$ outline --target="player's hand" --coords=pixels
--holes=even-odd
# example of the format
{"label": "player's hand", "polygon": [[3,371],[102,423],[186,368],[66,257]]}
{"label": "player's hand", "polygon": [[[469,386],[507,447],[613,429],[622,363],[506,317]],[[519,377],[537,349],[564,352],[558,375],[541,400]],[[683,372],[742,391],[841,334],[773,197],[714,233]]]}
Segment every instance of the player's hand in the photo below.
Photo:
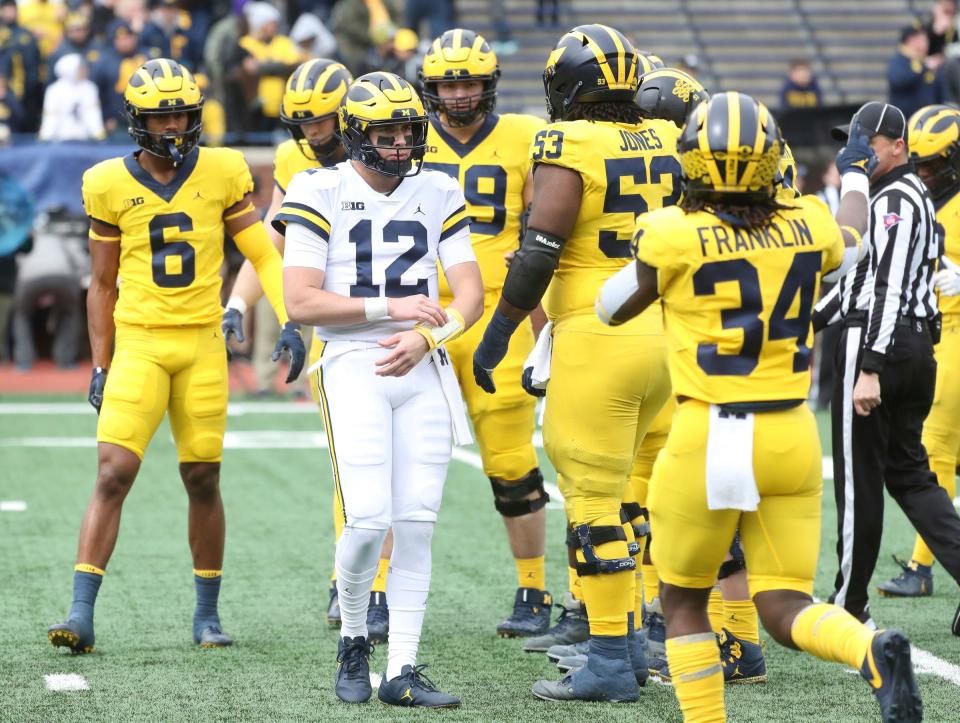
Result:
{"label": "player's hand", "polygon": [[398,333],[377,343],[382,347],[392,350],[389,354],[376,362],[376,374],[380,376],[404,376],[420,362],[429,350],[429,346],[426,339],[419,333],[411,330]]}
{"label": "player's hand", "polygon": [[870,137],[862,129],[858,120],[851,124],[847,143],[839,152],[836,159],[836,166],[841,175],[850,172],[859,172],[869,177],[879,162],[877,155],[870,146]]}
{"label": "player's hand", "polygon": [[497,309],[494,313],[484,332],[481,342],[473,355],[473,370],[476,383],[486,392],[492,394],[496,392],[496,386],[493,380],[493,371],[507,354],[510,339],[512,334],[520,324],[508,318],[504,313]]}
{"label": "player's hand", "polygon": [[306,350],[300,330],[300,325],[293,322],[286,322],[282,328],[278,341],[272,354],[272,361],[277,362],[284,351],[288,352],[291,360],[288,375],[284,383],[289,384],[297,379],[303,368],[306,358]]}
{"label": "player's hand", "polygon": [[940,262],[941,269],[936,272],[933,278],[936,289],[941,295],[950,297],[960,295],[960,267],[945,256],[942,256]]}
{"label": "player's hand", "polygon": [[525,367],[522,372],[521,383],[524,390],[530,395],[537,398],[543,398],[546,394],[546,389],[535,387],[532,379],[533,367]]}
{"label": "player's hand", "polygon": [[99,416],[103,400],[103,396],[107,373],[107,370],[97,366],[93,371],[88,393],[88,401],[94,408]]}
{"label": "player's hand", "polygon": [[226,346],[228,361],[232,358],[229,342],[232,334],[240,344],[245,341],[245,337],[243,333],[243,314],[237,309],[230,308],[225,309],[221,323],[221,328]]}
{"label": "player's hand", "polygon": [[388,299],[388,313],[391,319],[398,321],[412,320],[418,322],[426,322],[438,327],[444,325],[448,320],[447,314],[439,303],[421,294],[411,296]]}
{"label": "player's hand", "polygon": [[505,252],[504,257],[505,265],[509,268],[516,255],[516,250],[511,250],[513,251]]}
{"label": "player's hand", "polygon": [[869,416],[872,410],[881,405],[881,390],[880,386],[879,375],[875,373],[861,371],[856,382],[853,394],[853,401],[856,413],[861,416]]}

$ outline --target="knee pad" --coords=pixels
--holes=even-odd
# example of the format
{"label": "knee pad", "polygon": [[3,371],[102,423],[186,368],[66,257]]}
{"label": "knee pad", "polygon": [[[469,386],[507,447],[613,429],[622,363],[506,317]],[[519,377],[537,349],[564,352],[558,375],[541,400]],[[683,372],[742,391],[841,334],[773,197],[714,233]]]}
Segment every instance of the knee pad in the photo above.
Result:
{"label": "knee pad", "polygon": [[[568,545],[569,564],[577,571],[578,575],[613,574],[637,569],[634,557],[639,551],[639,545],[635,542],[628,543],[626,534],[622,526],[617,525],[591,526],[586,523],[569,529],[567,541]],[[627,542],[628,557],[603,559],[596,554],[596,546],[613,542]],[[580,562],[575,555],[578,548],[584,556],[584,562]]]}
{"label": "knee pad", "polygon": [[337,545],[335,560],[338,574],[345,570],[352,573],[359,573],[375,569],[378,563],[381,548],[387,533],[387,528],[368,528],[354,527],[349,525],[344,527],[343,531]]}
{"label": "knee pad", "polygon": [[746,569],[746,564],[744,554],[740,542],[740,534],[738,529],[730,548],[730,553],[733,559],[724,561],[721,566],[718,575],[718,580],[721,580]]}
{"label": "knee pad", "polygon": [[[544,488],[544,480],[540,468],[535,468],[522,479],[508,483],[498,478],[489,477],[494,495],[494,506],[503,517],[517,517],[533,513],[543,508],[550,499]],[[538,497],[531,499],[521,499],[534,492],[538,493]]]}
{"label": "knee pad", "polygon": [[648,535],[650,530],[646,510],[638,502],[625,502],[621,504],[622,516],[625,520],[631,524],[635,538],[639,539]]}
{"label": "knee pad", "polygon": [[431,522],[399,520],[393,522],[394,541],[391,559],[391,567],[419,574],[430,575],[432,564],[431,545],[435,524]]}

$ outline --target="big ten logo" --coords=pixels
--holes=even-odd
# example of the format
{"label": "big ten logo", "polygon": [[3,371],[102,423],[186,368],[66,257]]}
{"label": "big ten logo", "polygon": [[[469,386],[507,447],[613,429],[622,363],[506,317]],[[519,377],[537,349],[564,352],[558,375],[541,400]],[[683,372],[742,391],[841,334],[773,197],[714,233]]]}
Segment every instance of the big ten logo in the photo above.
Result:
{"label": "big ten logo", "polygon": [[142,196],[140,197],[130,198],[124,200],[123,205],[124,208],[131,208],[145,204],[145,200]]}
{"label": "big ten logo", "polygon": [[341,210],[346,211],[360,210],[359,211],[365,210],[365,206],[364,202],[360,201],[341,201]]}

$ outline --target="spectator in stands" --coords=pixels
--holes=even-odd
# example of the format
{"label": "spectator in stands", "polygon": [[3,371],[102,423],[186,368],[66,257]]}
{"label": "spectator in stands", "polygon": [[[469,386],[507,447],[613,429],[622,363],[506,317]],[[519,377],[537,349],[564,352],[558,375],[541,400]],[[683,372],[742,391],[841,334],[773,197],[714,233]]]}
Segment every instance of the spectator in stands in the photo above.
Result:
{"label": "spectator in stands", "polygon": [[810,61],[805,59],[795,59],[790,61],[788,72],[780,94],[780,109],[817,107],[822,105],[822,93],[815,75]]}
{"label": "spectator in stands", "polygon": [[897,52],[889,63],[887,73],[889,92],[889,102],[899,108],[907,118],[915,111],[924,106],[940,102],[940,88],[936,76],[936,70],[939,65],[939,61],[927,57],[928,47],[928,38],[923,30],[915,26],[908,26],[901,30],[901,42]]}
{"label": "spectator in stands", "polygon": [[290,37],[307,57],[318,58],[330,58],[335,56],[337,46],[336,39],[319,17],[313,13],[305,12],[297,17],[290,32]]}
{"label": "spectator in stands", "polygon": [[385,55],[381,56],[379,63],[379,68],[403,77],[416,87],[418,80],[418,68],[422,61],[418,54],[419,39],[414,31],[407,28],[398,28],[389,43],[384,46]]}
{"label": "spectator in stands", "polygon": [[114,0],[113,14],[118,19],[124,20],[129,23],[134,32],[140,34],[149,21],[149,14],[147,8],[146,0]]}
{"label": "spectator in stands", "polygon": [[942,61],[946,46],[957,39],[956,17],[957,7],[957,0],[934,0],[931,10],[931,14],[923,20],[920,26],[927,36],[928,40],[928,55]]}
{"label": "spectator in stands", "polygon": [[[71,12],[67,17],[64,23],[64,37],[49,58],[47,64],[48,69],[52,70],[60,59],[67,55],[74,54],[81,55],[88,67],[92,67],[99,59],[103,47],[92,35],[89,17],[83,13]],[[56,74],[48,71],[48,78],[54,78]]]}
{"label": "spectator in stands", "polygon": [[182,64],[192,71],[197,72],[202,56],[202,48],[193,42],[188,31],[190,27],[190,16],[188,12],[179,8],[178,0],[154,0],[149,22],[146,23],[140,35],[141,52],[149,59],[165,57],[173,59]]}
{"label": "spectator in stands", "polygon": [[0,145],[5,145],[9,142],[11,134],[25,131],[25,112],[23,107],[16,95],[9,87],[6,75],[0,73]]}
{"label": "spectator in stands", "polygon": [[240,52],[240,40],[246,33],[247,27],[246,20],[240,11],[227,15],[213,24],[207,36],[204,46],[204,64],[209,82],[209,90],[205,94],[208,104],[213,100],[222,106],[231,131],[243,131],[247,129],[248,108],[256,97],[256,79],[252,78],[244,85],[246,78],[238,59]]}
{"label": "spectator in stands", "polygon": [[23,116],[16,130],[27,132],[37,132],[42,105],[42,64],[38,43],[31,32],[18,24],[16,0],[0,0],[0,71],[8,80],[10,89],[15,96],[22,111]]}
{"label": "spectator in stands", "polygon": [[941,101],[955,105],[960,105],[960,43],[954,43],[946,47],[946,60],[939,70],[938,77],[940,85]]}
{"label": "spectator in stands", "polygon": [[50,0],[24,0],[18,4],[18,15],[19,23],[30,31],[37,38],[42,58],[47,58],[59,44],[63,35],[63,21],[66,15],[67,6]]}
{"label": "spectator in stands", "polygon": [[281,13],[268,2],[250,2],[243,8],[249,27],[249,33],[240,39],[241,59],[240,63],[247,76],[257,79],[257,94],[253,115],[253,126],[255,130],[268,131],[279,127],[280,108],[286,80],[295,68],[308,58],[289,37],[278,33]]}
{"label": "spectator in stands", "polygon": [[343,62],[355,77],[376,69],[377,51],[388,45],[396,29],[401,6],[399,0],[341,0],[334,7],[329,25],[337,41],[339,55]]}
{"label": "spectator in stands", "polygon": [[560,25],[559,16],[559,0],[537,0],[536,19],[537,23],[541,25],[547,24],[547,16],[549,11],[550,18],[549,25],[556,26]]}
{"label": "spectator in stands", "polygon": [[92,78],[98,89],[105,129],[107,133],[126,132],[127,122],[124,109],[123,93],[128,81],[133,74],[147,59],[139,50],[139,37],[125,20],[115,20],[110,27],[108,32],[110,43],[92,69]]}
{"label": "spectator in stands", "polygon": [[104,128],[97,88],[88,78],[88,69],[80,54],[70,54],[60,58],[54,67],[56,80],[47,88],[44,99],[42,123],[39,134],[40,140],[51,141],[86,140],[104,138]]}
{"label": "spectator in stands", "polygon": [[427,20],[429,38],[437,38],[447,30],[455,27],[455,9],[453,0],[406,0],[406,26],[417,33],[421,33],[423,20]]}

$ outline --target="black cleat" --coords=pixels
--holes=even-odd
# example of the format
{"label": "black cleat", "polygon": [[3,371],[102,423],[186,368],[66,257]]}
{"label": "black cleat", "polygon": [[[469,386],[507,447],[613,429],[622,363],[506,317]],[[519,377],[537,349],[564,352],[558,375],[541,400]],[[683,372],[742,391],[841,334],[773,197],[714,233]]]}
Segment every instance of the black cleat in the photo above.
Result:
{"label": "black cleat", "polygon": [[75,654],[84,654],[93,652],[95,639],[93,626],[77,620],[70,620],[50,626],[47,632],[49,642],[56,647],[67,647]]}
{"label": "black cleat", "polygon": [[422,665],[416,666],[404,665],[401,670],[401,675],[390,680],[381,682],[378,691],[378,699],[386,704],[399,706],[412,707],[441,708],[455,708],[460,706],[461,702],[459,698],[439,691],[434,685],[421,671],[428,666]]}
{"label": "black cleat", "polygon": [[366,621],[368,630],[368,640],[373,644],[379,644],[387,641],[389,629],[389,613],[387,601],[385,593],[381,592],[371,592]]}
{"label": "black cleat", "polygon": [[546,633],[550,625],[550,614],[552,603],[552,598],[549,592],[531,588],[518,588],[516,592],[514,606],[512,614],[497,626],[497,633],[502,637],[524,637],[537,636]]}
{"label": "black cleat", "polygon": [[761,645],[753,643],[735,636],[724,627],[718,637],[721,661],[725,683],[732,684],[761,683],[767,680],[764,654]]}
{"label": "black cleat", "polygon": [[227,634],[223,632],[219,624],[212,624],[205,627],[198,633],[194,634],[195,643],[202,648],[219,648],[233,645],[233,639]]}
{"label": "black cleat", "polygon": [[919,689],[913,672],[909,640],[899,631],[891,629],[877,632],[874,637],[860,670],[861,676],[869,683],[880,706],[883,723],[914,723],[923,720],[923,707]]}
{"label": "black cleat", "polygon": [[525,641],[522,649],[526,652],[545,652],[554,645],[569,645],[590,639],[589,624],[585,606],[568,592],[564,597],[561,614],[554,626],[541,635],[534,636]]}
{"label": "black cleat", "polygon": [[372,694],[369,667],[369,658],[374,649],[362,635],[354,638],[342,637],[338,646],[337,663],[337,669],[335,681],[335,692],[338,698],[347,703],[362,703],[368,701]]}
{"label": "black cleat", "polygon": [[338,590],[336,585],[336,581],[331,581],[329,592],[330,597],[326,615],[328,626],[332,628],[339,628],[341,625],[341,615],[338,596]]}
{"label": "black cleat", "polygon": [[925,597],[933,595],[933,583],[932,566],[921,565],[912,560],[906,563],[895,555],[894,560],[901,567],[902,573],[895,578],[877,586],[877,591],[882,595],[888,597]]}

